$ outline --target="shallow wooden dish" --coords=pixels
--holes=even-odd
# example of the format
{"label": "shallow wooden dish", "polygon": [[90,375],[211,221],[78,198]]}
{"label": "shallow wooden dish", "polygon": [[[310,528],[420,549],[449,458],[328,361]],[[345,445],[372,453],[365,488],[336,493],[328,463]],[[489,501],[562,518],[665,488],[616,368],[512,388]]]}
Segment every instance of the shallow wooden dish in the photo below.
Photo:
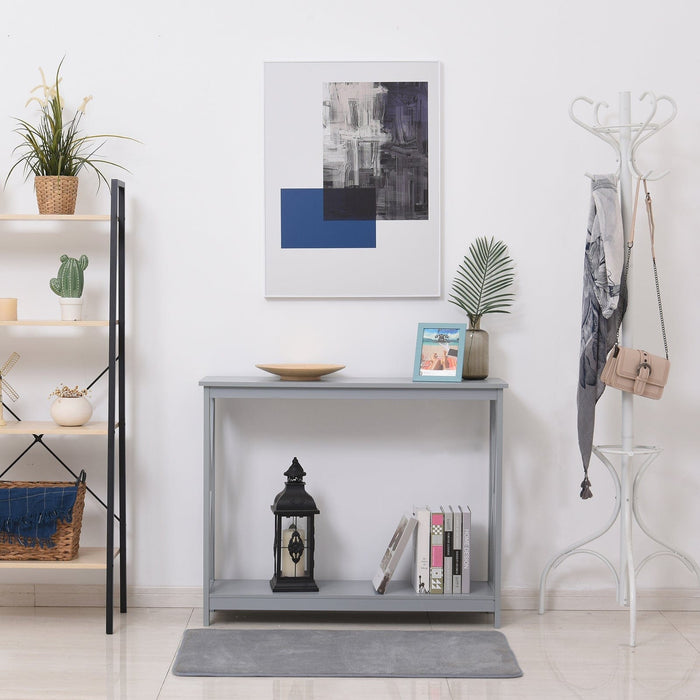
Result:
{"label": "shallow wooden dish", "polygon": [[323,376],[343,369],[346,365],[334,364],[305,364],[284,363],[280,364],[256,364],[255,366],[260,369],[279,376],[281,380],[290,381],[314,381],[318,380]]}

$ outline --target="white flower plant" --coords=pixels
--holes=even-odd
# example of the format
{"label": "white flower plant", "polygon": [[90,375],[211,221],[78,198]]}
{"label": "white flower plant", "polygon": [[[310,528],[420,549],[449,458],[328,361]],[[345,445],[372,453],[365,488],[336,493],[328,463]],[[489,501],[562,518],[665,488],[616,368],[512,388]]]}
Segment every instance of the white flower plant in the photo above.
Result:
{"label": "white flower plant", "polygon": [[23,165],[26,180],[30,175],[41,176],[75,176],[85,168],[91,168],[98,177],[98,189],[101,181],[109,187],[109,183],[99,166],[111,165],[126,171],[123,166],[99,157],[98,153],[107,139],[116,138],[137,141],[133,138],[111,134],[82,135],[79,130],[80,123],[89,102],[93,99],[92,95],[86,96],[70,120],[63,120],[64,101],[60,91],[62,58],[52,84],[47,83],[43,70],[39,68],[42,82],[32,89],[31,94],[41,90],[41,96],[34,95],[26,101],[25,108],[35,101],[39,106],[39,122],[36,126],[24,119],[16,118],[18,125],[15,131],[23,140],[14,150],[19,156],[8,172],[5,183],[18,166]]}

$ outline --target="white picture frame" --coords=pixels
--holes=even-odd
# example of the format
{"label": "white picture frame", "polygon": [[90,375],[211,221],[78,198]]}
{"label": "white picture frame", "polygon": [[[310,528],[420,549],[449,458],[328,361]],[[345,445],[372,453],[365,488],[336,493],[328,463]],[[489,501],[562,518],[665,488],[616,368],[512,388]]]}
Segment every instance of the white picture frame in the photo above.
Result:
{"label": "white picture frame", "polygon": [[[436,61],[409,62],[266,62],[264,67],[265,159],[265,297],[272,298],[440,297],[441,291],[440,162],[440,64]],[[334,195],[373,196],[376,216],[354,221],[356,209],[338,214],[342,221],[328,220],[328,189],[335,189]],[[349,174],[340,186],[335,175],[344,171]],[[357,92],[359,97],[345,95],[348,90]],[[348,136],[345,125],[357,130]],[[414,113],[421,119],[414,128]],[[414,155],[403,155],[409,147]],[[344,157],[345,164],[334,162]]]}

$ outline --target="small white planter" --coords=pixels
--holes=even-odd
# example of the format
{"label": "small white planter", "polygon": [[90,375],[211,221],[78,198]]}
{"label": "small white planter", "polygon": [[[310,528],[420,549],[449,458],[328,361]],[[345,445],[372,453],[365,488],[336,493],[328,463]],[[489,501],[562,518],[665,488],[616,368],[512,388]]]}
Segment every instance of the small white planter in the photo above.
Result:
{"label": "small white planter", "polygon": [[82,298],[77,298],[63,297],[59,299],[61,307],[61,319],[65,321],[77,321],[81,320],[82,306],[83,301]]}
{"label": "small white planter", "polygon": [[55,423],[61,426],[73,427],[83,425],[88,422],[91,417],[93,412],[93,408],[89,400],[84,397],[77,397],[75,398],[57,398],[53,403],[50,410],[51,416]]}

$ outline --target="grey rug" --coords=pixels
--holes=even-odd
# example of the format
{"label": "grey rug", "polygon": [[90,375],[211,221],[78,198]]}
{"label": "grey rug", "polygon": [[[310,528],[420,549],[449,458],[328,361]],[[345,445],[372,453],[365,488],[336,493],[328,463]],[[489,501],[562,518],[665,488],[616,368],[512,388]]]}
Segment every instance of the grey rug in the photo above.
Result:
{"label": "grey rug", "polygon": [[497,631],[461,631],[333,630],[254,630],[189,629],[185,631],[173,668],[173,674],[180,676],[308,677],[508,678],[521,676],[522,672],[505,636]]}

